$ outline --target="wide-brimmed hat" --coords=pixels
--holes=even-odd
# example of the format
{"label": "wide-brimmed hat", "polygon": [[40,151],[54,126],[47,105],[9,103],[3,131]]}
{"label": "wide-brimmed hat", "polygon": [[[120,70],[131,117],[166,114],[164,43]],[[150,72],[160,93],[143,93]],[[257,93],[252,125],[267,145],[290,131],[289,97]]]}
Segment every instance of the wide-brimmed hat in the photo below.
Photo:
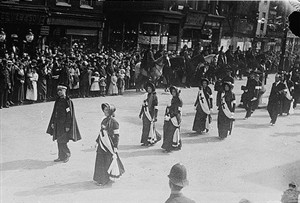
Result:
{"label": "wide-brimmed hat", "polygon": [[181,89],[175,86],[171,86],[169,89],[171,94],[172,94],[172,90],[176,90],[175,91],[178,96],[181,92]]}
{"label": "wide-brimmed hat", "polygon": [[206,83],[209,84],[209,80],[206,78],[201,78],[201,85],[203,82],[204,81],[208,82]]}
{"label": "wide-brimmed hat", "polygon": [[234,85],[230,82],[228,81],[224,81],[222,84],[222,85],[224,89],[225,85],[227,85],[231,88],[229,89],[232,89]]}
{"label": "wide-brimmed hat", "polygon": [[187,179],[187,171],[184,165],[177,163],[172,167],[168,176],[171,183],[172,183],[177,186],[184,187],[188,185],[189,183],[189,181]]}
{"label": "wide-brimmed hat", "polygon": [[151,82],[147,82],[144,86],[146,90],[149,86],[151,88],[154,93],[155,89],[155,85]]}
{"label": "wide-brimmed hat", "polygon": [[101,106],[102,111],[104,112],[104,108],[106,108],[106,106],[109,110],[109,115],[112,115],[116,110],[115,106],[111,104],[107,103],[103,103]]}
{"label": "wide-brimmed hat", "polygon": [[67,86],[63,84],[61,84],[57,86],[58,91],[60,89],[65,89],[66,91],[67,87]]}

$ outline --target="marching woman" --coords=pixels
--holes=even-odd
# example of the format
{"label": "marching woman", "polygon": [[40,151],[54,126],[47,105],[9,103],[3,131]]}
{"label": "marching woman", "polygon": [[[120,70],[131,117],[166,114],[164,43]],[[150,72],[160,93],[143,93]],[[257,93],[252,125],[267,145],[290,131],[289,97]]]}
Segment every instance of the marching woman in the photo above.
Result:
{"label": "marching woman", "polygon": [[181,118],[182,114],[181,111],[183,103],[180,97],[180,94],[181,90],[175,86],[171,86],[169,89],[172,96],[171,103],[167,106],[165,114],[165,119],[163,129],[163,143],[162,148],[166,150],[166,152],[169,152],[173,150],[180,150],[182,145],[181,139],[180,136],[180,132]]}
{"label": "marching woman", "polygon": [[138,118],[142,118],[143,124],[142,135],[141,140],[142,146],[145,146],[152,145],[159,141],[161,138],[160,134],[156,131],[155,126],[155,122],[157,121],[158,107],[158,99],[155,91],[155,87],[153,83],[149,82],[144,86],[147,91],[146,97],[143,101],[142,107]]}
{"label": "marching woman", "polygon": [[231,82],[223,82],[223,91],[222,93],[217,96],[219,96],[217,105],[219,110],[218,115],[218,127],[219,137],[222,141],[224,139],[229,135],[230,135],[232,130],[234,119],[234,117],[233,119],[236,104],[235,95],[232,91],[233,86]]}
{"label": "marching woman", "polygon": [[99,135],[96,141],[98,144],[97,153],[96,157],[95,168],[93,180],[96,181],[97,185],[101,186],[105,185],[110,182],[110,178],[117,178],[121,176],[125,172],[124,167],[118,155],[119,129],[119,124],[114,117],[116,109],[113,105],[106,103],[100,105],[105,116],[101,123],[101,127]]}
{"label": "marching woman", "polygon": [[199,88],[199,90],[196,101],[194,105],[196,110],[196,113],[192,130],[198,132],[208,132],[209,130],[209,125],[211,122],[211,114],[213,106],[213,102],[212,91],[208,85],[209,83],[208,79],[205,78],[201,80],[201,85]]}

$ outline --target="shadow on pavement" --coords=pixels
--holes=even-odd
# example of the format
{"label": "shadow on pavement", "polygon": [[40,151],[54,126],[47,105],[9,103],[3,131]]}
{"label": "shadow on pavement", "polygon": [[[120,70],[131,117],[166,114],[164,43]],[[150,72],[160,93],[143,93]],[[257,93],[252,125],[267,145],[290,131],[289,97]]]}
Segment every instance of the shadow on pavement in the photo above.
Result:
{"label": "shadow on pavement", "polygon": [[238,128],[242,128],[253,129],[259,129],[268,128],[269,124],[268,126],[268,123],[260,124],[247,123],[243,124],[235,124],[234,126]]}
{"label": "shadow on pavement", "polygon": [[280,133],[276,133],[270,136],[275,137],[283,136],[292,137],[299,136],[300,134],[300,132],[282,132]]}
{"label": "shadow on pavement", "polygon": [[143,149],[145,148],[139,145],[120,145],[119,148],[119,150],[134,150],[139,149]]}
{"label": "shadow on pavement", "polygon": [[296,161],[296,162],[278,166],[265,170],[239,177],[246,181],[250,182],[266,187],[272,188],[281,191],[285,190],[288,186],[289,183],[293,181],[297,183],[300,183],[300,161]]}
{"label": "shadow on pavement", "polygon": [[[165,156],[169,154],[163,153],[162,154],[162,149],[151,149],[149,150],[143,150],[131,152],[124,152],[120,151],[119,154],[121,158],[126,158],[139,157],[156,156]],[[159,142],[161,143],[157,143],[157,145],[161,145],[163,143]],[[147,149],[150,147],[146,148]]]}
{"label": "shadow on pavement", "polygon": [[24,160],[20,160],[8,162],[2,163],[0,165],[0,171],[18,170],[27,170],[42,169],[47,168],[47,167],[55,165],[56,163],[52,161],[47,161],[35,160],[28,159]]}
{"label": "shadow on pavement", "polygon": [[183,144],[193,144],[206,143],[217,142],[221,142],[221,140],[217,137],[199,137],[195,139],[188,139],[182,140]]}
{"label": "shadow on pavement", "polygon": [[32,191],[24,191],[15,193],[14,195],[19,196],[29,196],[33,195],[38,196],[59,195],[60,194],[73,193],[83,191],[92,190],[109,188],[113,185],[110,184],[105,186],[98,186],[92,181],[86,181],[82,182],[78,182],[65,184],[55,184],[31,190]]}

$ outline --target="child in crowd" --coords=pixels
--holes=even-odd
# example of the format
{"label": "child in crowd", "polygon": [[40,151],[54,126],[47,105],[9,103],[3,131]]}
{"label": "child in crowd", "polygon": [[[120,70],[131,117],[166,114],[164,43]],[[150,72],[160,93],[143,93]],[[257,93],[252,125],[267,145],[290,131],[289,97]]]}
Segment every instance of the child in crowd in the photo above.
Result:
{"label": "child in crowd", "polygon": [[90,90],[91,91],[91,95],[92,97],[99,96],[100,86],[99,84],[100,80],[99,73],[97,72],[95,72],[92,76],[91,78],[92,82]]}

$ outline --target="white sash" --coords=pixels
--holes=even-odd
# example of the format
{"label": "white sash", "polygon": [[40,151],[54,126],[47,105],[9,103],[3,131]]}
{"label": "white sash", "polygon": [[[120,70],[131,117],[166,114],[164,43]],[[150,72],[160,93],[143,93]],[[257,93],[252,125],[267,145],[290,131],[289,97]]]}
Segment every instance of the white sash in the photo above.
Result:
{"label": "white sash", "polygon": [[210,114],[210,111],[207,100],[206,99],[203,89],[202,89],[200,90],[199,91],[199,97],[198,95],[199,99],[199,102],[201,107],[204,112],[204,113],[209,114]]}
{"label": "white sash", "polygon": [[285,84],[287,88],[285,91],[286,92],[285,96],[287,99],[291,101],[293,99],[290,92],[289,88],[287,84],[287,81],[285,81]]}
{"label": "white sash", "polygon": [[151,124],[150,123],[150,128],[148,138],[148,142],[150,142],[152,144],[156,142],[157,140],[156,133],[154,129],[154,123],[152,118],[150,114],[148,106],[144,106],[143,109],[144,109],[144,113],[146,117],[150,122]]}
{"label": "white sash", "polygon": [[226,116],[227,117],[231,119],[232,117],[233,119],[232,115],[232,112],[230,111],[226,102],[225,101],[225,95],[223,92],[221,95],[221,107],[223,111]]}
{"label": "white sash", "polygon": [[174,117],[170,119],[170,120],[172,124],[172,125],[176,127],[176,129],[173,136],[172,145],[174,147],[178,147],[180,144],[180,129],[179,131],[180,124],[178,122],[176,117],[174,115]]}
{"label": "white sash", "polygon": [[99,143],[101,148],[105,151],[106,151],[105,146],[113,156],[112,155],[112,160],[108,170],[106,171],[112,176],[117,177],[121,175],[120,173],[119,166],[117,160],[117,154],[115,153],[110,140],[108,134],[106,130],[100,130],[100,136]]}

